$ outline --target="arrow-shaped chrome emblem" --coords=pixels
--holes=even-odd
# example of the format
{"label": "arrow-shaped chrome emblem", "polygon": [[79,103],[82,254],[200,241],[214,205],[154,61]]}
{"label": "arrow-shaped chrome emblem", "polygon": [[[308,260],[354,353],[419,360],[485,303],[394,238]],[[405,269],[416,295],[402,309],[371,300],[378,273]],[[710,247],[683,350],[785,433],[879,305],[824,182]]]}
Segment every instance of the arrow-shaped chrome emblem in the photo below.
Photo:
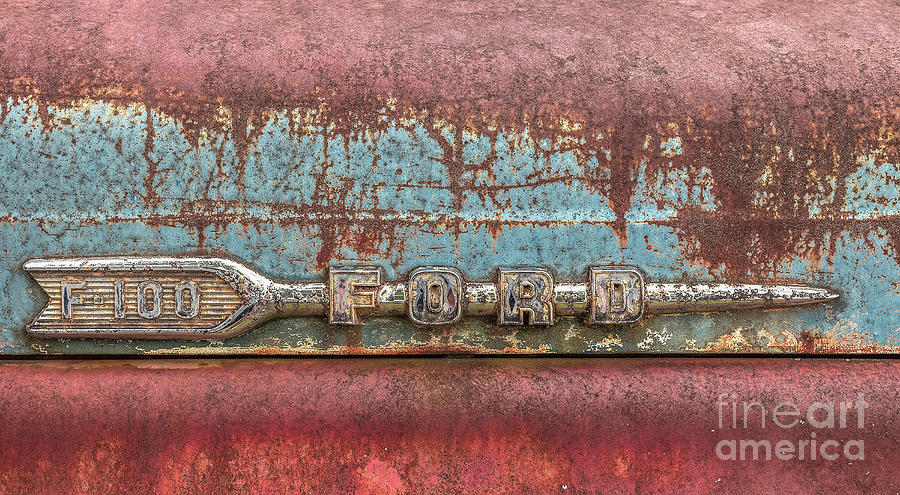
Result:
{"label": "arrow-shaped chrome emblem", "polygon": [[358,325],[365,316],[406,316],[417,325],[450,325],[465,316],[494,316],[499,325],[551,325],[560,317],[581,317],[590,325],[636,323],[646,314],[696,312],[789,307],[829,301],[839,297],[833,290],[803,285],[649,283],[637,268],[618,266],[591,267],[585,281],[564,284],[554,280],[553,273],[543,268],[519,267],[499,268],[495,282],[468,282],[458,269],[439,265],[414,269],[405,281],[384,282],[381,268],[364,266],[330,268],[326,282],[287,283],[271,280],[237,262],[221,258],[121,257],[117,258],[33,259],[23,265],[49,297],[48,303],[27,328],[30,334],[48,337],[74,337],[219,339],[240,334],[269,319],[293,316],[326,316],[331,324]]}

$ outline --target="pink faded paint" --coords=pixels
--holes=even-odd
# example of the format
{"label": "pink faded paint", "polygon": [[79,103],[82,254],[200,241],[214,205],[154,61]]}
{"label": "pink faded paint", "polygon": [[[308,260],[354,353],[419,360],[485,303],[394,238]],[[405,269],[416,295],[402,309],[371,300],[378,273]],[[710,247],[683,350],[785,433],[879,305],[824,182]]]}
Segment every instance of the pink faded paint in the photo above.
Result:
{"label": "pink faded paint", "polygon": [[733,105],[757,98],[798,109],[858,92],[875,102],[895,95],[900,66],[894,42],[900,9],[896,3],[875,1],[849,2],[668,1],[658,2],[443,2],[253,1],[239,2],[165,0],[156,2],[83,0],[65,3],[46,0],[6,4],[0,23],[0,77],[31,76],[46,92],[80,91],[85,83],[111,86],[224,97],[229,104],[276,106],[318,93],[337,105],[361,101],[372,95],[392,94],[415,106],[458,105],[473,113],[509,112],[538,114],[576,109],[604,120],[645,110],[645,106],[682,108],[692,115],[731,114]]}
{"label": "pink faded paint", "polygon": [[[887,360],[687,359],[495,359],[181,360],[5,362],[0,367],[0,490],[4,493],[77,493],[142,492],[171,493],[261,493],[284,492],[331,493],[581,493],[662,492],[729,493],[831,493],[851,487],[860,492],[889,493],[900,488],[896,447],[900,440],[900,423],[896,410],[900,392],[900,362]],[[868,403],[864,429],[813,430],[808,423],[789,430],[719,428],[719,393],[736,393],[739,400],[757,400],[769,405],[789,400],[805,408],[814,402],[856,400],[862,393]],[[717,442],[728,438],[809,439],[817,431],[820,440],[861,438],[865,443],[864,461],[722,461],[714,455]]]}

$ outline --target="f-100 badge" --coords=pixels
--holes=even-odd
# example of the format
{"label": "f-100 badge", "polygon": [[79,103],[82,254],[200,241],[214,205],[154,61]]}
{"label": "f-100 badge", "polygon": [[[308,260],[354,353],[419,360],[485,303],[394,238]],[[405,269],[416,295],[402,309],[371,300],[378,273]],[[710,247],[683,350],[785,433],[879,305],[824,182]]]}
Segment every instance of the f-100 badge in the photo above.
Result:
{"label": "f-100 badge", "polygon": [[592,266],[581,281],[558,282],[550,270],[533,267],[500,267],[492,281],[469,282],[457,268],[431,265],[412,270],[404,281],[384,281],[381,268],[368,266],[332,267],[325,282],[288,283],[271,280],[239,263],[222,258],[133,258],[34,259],[23,265],[49,297],[47,305],[26,328],[31,334],[49,337],[74,337],[219,339],[239,334],[268,319],[292,316],[325,316],[332,325],[359,325],[364,317],[405,316],[416,325],[452,325],[464,317],[494,317],[498,325],[551,325],[561,317],[583,318],[587,325],[633,324],[647,314],[715,311],[796,306],[833,300],[839,295],[829,289],[800,285],[657,283],[646,281],[639,269],[625,266]]}

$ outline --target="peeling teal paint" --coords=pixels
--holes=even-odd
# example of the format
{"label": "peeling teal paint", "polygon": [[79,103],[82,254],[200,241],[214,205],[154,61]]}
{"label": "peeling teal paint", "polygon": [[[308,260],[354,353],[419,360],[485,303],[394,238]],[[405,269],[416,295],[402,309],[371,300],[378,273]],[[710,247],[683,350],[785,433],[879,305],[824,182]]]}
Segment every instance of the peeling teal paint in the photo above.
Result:
{"label": "peeling teal paint", "polygon": [[[692,261],[685,253],[677,227],[667,224],[685,207],[714,213],[720,206],[708,168],[685,163],[682,137],[668,137],[646,151],[638,171],[624,235],[613,227],[616,218],[604,183],[611,179],[611,153],[603,134],[591,133],[595,147],[557,148],[558,141],[533,138],[530,130],[498,130],[495,136],[455,128],[426,119],[384,119],[384,127],[338,134],[328,130],[327,114],[299,110],[272,112],[260,120],[244,159],[235,144],[229,111],[220,108],[222,128],[187,133],[182,123],[159,110],[94,101],[50,109],[52,121],[45,124],[32,100],[9,100],[0,129],[0,280],[8,295],[0,300],[0,353],[85,352],[124,353],[163,349],[167,343],[143,342],[40,340],[24,336],[23,326],[42,306],[41,296],[20,266],[29,257],[116,254],[184,254],[200,249],[232,255],[272,277],[297,281],[325,278],[317,259],[329,235],[338,239],[333,262],[378,264],[389,278],[403,277],[416,266],[457,265],[472,279],[491,279],[498,265],[538,265],[551,267],[559,278],[580,279],[592,263],[638,264],[651,280],[723,280],[725,269]],[[571,318],[550,329],[508,329],[477,318],[448,329],[425,330],[396,319],[368,320],[353,342],[346,329],[328,327],[321,319],[307,318],[274,322],[223,343],[177,343],[183,352],[251,352],[266,347],[291,352],[345,352],[348,345],[376,351],[467,350],[538,352],[594,352],[777,351],[772,341],[798,339],[802,331],[892,347],[900,342],[900,268],[887,231],[874,225],[865,236],[843,234],[785,260],[776,260],[746,277],[808,281],[841,289],[842,301],[830,306],[770,312],[657,316],[633,327],[595,328]],[[892,218],[898,214],[897,166],[872,153],[858,157],[859,169],[848,181],[845,210],[849,218],[861,220]],[[458,177],[450,177],[446,162],[460,134],[462,162],[470,166]],[[665,157],[665,166],[648,175],[648,156]],[[585,138],[560,131],[561,138],[583,145]],[[721,343],[737,332],[747,346]],[[466,180],[471,189],[451,190],[453,179]],[[816,199],[806,197],[811,214],[822,211]]]}
{"label": "peeling teal paint", "polygon": [[844,211],[852,214],[856,218],[875,218],[886,215],[896,215],[900,204],[900,164],[893,164],[885,161],[875,154],[868,154],[857,157],[857,163],[861,166],[847,179],[848,185],[848,193],[845,199]]}

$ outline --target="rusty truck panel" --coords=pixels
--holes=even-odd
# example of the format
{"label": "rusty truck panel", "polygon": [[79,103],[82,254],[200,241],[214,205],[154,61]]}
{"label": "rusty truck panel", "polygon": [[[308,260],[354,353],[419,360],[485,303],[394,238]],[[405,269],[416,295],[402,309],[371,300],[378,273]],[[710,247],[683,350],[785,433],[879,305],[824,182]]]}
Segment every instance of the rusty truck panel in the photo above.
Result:
{"label": "rusty truck panel", "polygon": [[[900,5],[888,2],[677,2],[580,4],[487,2],[241,2],[125,0],[113,3],[7,2],[0,18],[0,278],[0,354],[66,354],[755,353],[894,353],[900,350],[900,233],[898,191],[900,176],[900,70],[896,34],[900,29]],[[24,328],[48,300],[21,265],[33,257],[228,255],[267,276],[290,281],[324,280],[331,265],[378,265],[391,280],[429,264],[459,267],[475,280],[491,278],[497,266],[545,266],[561,279],[575,279],[597,264],[634,264],[655,281],[804,283],[836,289],[842,297],[823,305],[783,310],[657,316],[635,324],[595,328],[573,318],[547,328],[503,326],[488,318],[467,318],[454,325],[427,329],[400,318],[373,318],[349,329],[312,316],[278,320],[221,342],[48,339],[26,335]]]}

